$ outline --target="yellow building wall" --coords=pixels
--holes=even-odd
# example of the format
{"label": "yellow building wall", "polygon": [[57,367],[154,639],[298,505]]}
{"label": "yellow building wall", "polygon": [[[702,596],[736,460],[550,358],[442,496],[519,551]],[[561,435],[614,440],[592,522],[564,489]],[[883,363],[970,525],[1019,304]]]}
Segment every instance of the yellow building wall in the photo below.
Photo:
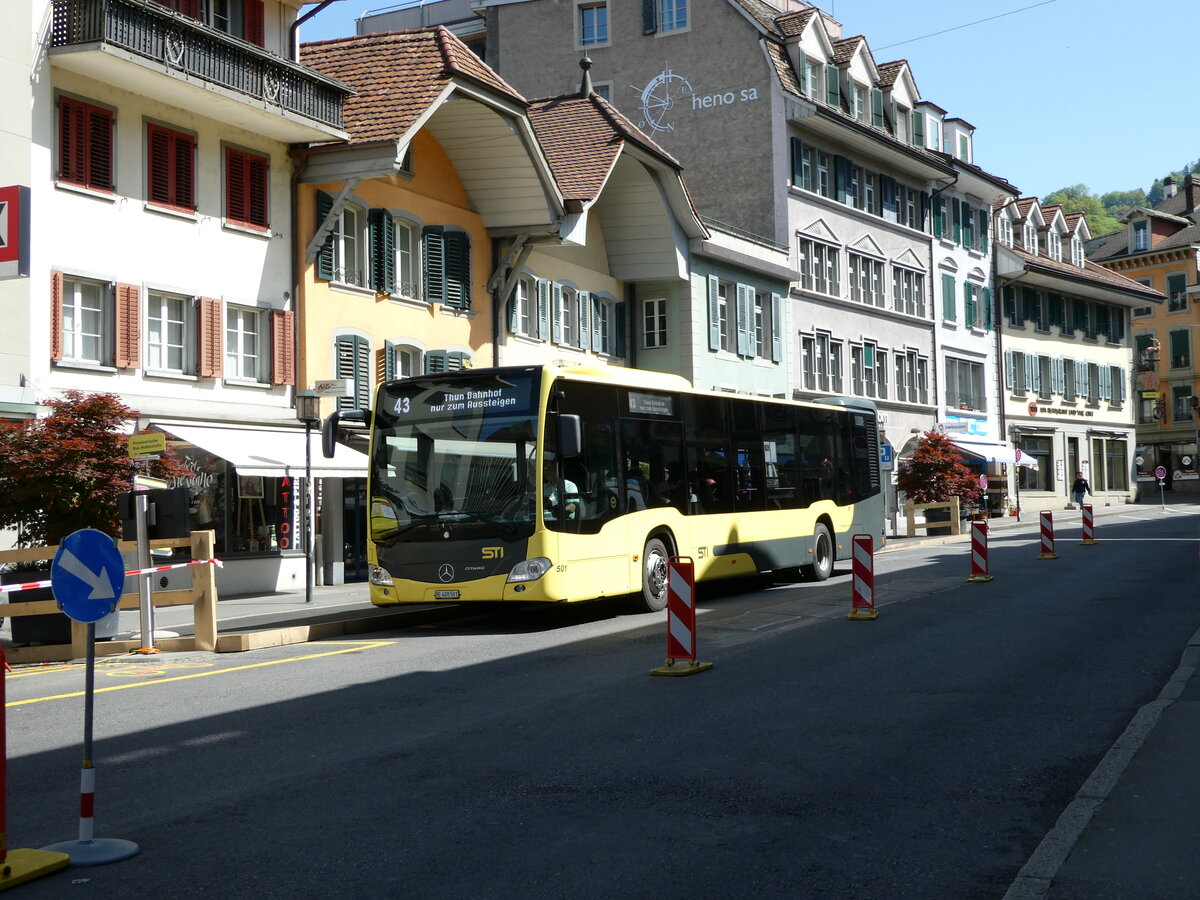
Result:
{"label": "yellow building wall", "polygon": [[[411,144],[411,176],[394,175],[360,182],[353,195],[369,208],[384,208],[413,218],[421,224],[455,226],[469,232],[471,244],[471,310],[460,310],[427,302],[401,299],[367,289],[332,284],[316,277],[316,263],[305,263],[304,252],[316,229],[316,192],[337,195],[343,184],[301,184],[296,195],[300,268],[298,333],[301,350],[297,362],[300,388],[335,376],[335,337],[353,333],[369,338],[372,364],[371,381],[373,391],[380,371],[378,359],[385,341],[411,344],[425,350],[458,350],[470,353],[474,367],[494,364],[492,337],[492,299],[486,288],[492,271],[492,242],[444,150],[429,132],[420,132]],[[325,401],[322,415],[332,410],[332,401]]]}

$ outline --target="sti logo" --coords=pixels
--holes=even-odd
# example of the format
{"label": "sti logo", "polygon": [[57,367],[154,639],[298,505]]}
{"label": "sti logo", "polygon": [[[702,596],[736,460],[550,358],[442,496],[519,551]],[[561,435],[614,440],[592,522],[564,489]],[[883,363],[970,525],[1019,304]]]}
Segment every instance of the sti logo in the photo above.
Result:
{"label": "sti logo", "polygon": [[486,547],[482,548],[482,559],[494,559],[503,558],[504,554],[504,547],[500,546],[494,547]]}

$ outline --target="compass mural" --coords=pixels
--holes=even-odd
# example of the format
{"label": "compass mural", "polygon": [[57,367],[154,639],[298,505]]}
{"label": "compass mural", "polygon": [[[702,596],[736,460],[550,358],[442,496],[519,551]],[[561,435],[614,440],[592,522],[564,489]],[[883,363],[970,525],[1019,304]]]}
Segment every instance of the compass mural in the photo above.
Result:
{"label": "compass mural", "polygon": [[669,68],[662,71],[641,88],[634,86],[634,90],[640,93],[639,106],[643,119],[640,127],[654,133],[673,131],[674,127],[669,120],[671,111],[681,99],[694,93],[692,87],[686,77],[673,73]]}

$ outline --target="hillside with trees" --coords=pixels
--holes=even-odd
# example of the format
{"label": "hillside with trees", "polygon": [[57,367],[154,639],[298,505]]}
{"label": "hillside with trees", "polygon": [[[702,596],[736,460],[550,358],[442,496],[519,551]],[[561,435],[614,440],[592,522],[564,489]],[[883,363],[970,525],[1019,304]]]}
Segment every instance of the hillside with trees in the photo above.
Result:
{"label": "hillside with trees", "polygon": [[1060,204],[1066,212],[1082,212],[1085,216],[1091,233],[1094,238],[1115,231],[1121,227],[1119,219],[1131,209],[1137,207],[1152,207],[1163,199],[1163,181],[1172,176],[1179,186],[1190,173],[1200,174],[1200,160],[1196,160],[1175,171],[1154,180],[1148,192],[1140,188],[1120,191],[1111,191],[1102,195],[1093,194],[1084,183],[1061,188],[1041,198],[1042,206]]}

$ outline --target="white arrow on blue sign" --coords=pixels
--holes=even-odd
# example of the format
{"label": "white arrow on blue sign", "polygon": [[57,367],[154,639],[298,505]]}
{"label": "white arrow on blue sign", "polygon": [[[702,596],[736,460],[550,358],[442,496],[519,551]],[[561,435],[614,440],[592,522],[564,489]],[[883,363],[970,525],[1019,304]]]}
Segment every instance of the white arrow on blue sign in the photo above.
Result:
{"label": "white arrow on blue sign", "polygon": [[97,622],[115,609],[124,585],[125,573],[124,561],[112,537],[96,529],[82,529],[74,532],[63,540],[54,558],[51,569],[51,587],[60,610],[76,622],[89,623]]}

